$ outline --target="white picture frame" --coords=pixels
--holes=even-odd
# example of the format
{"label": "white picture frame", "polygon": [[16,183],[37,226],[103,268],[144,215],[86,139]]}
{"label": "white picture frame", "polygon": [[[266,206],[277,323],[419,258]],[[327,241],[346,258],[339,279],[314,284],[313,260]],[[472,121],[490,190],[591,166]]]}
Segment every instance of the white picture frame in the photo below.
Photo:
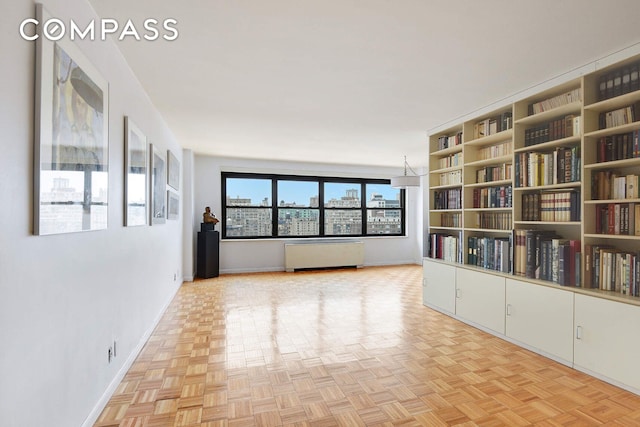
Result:
{"label": "white picture frame", "polygon": [[[39,36],[36,42],[36,62],[34,164],[34,199],[33,232],[37,235],[43,235],[106,229],[108,225],[109,163],[108,111],[109,101],[109,84],[106,80],[73,42],[65,37],[58,41],[51,41],[42,35],[42,26],[37,26]],[[36,4],[36,17],[39,22],[45,22],[52,17],[41,4]]]}
{"label": "white picture frame", "polygon": [[150,224],[155,225],[164,224],[166,220],[166,160],[164,152],[156,148],[153,144],[149,144],[150,160],[151,186],[151,195]]}
{"label": "white picture frame", "polygon": [[125,138],[125,158],[124,181],[124,226],[142,226],[148,224],[149,216],[148,212],[149,188],[149,159],[147,138],[129,116],[124,116]]}
{"label": "white picture frame", "polygon": [[176,156],[169,150],[167,150],[167,184],[172,188],[177,191],[179,191],[180,177],[180,164]]}

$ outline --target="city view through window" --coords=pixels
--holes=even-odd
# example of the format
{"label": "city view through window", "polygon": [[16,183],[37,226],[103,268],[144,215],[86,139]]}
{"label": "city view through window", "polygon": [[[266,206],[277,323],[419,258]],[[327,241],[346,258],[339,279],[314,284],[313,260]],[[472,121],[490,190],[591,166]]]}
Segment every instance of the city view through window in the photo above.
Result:
{"label": "city view through window", "polygon": [[403,191],[391,187],[388,180],[365,180],[359,179],[347,180],[327,178],[296,178],[272,176],[249,177],[228,173],[223,175],[224,210],[223,215],[223,238],[294,237],[321,236],[403,235],[404,231],[404,220]]}

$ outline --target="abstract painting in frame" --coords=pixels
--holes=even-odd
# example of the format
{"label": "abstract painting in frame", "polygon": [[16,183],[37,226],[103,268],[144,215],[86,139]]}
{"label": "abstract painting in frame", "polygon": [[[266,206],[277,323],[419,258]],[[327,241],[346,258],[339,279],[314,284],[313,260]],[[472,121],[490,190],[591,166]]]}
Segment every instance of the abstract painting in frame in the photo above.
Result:
{"label": "abstract painting in frame", "polygon": [[169,150],[167,152],[168,176],[168,185],[174,189],[179,191],[180,171],[180,164],[175,155]]}
{"label": "abstract painting in frame", "polygon": [[180,199],[178,194],[168,189],[167,194],[168,205],[167,214],[167,219],[172,220],[177,220],[179,217],[179,213]]}
{"label": "abstract painting in frame", "polygon": [[124,176],[125,184],[125,201],[124,226],[133,226],[146,225],[148,222],[148,167],[149,157],[147,149],[147,141],[146,137],[138,127],[129,117],[125,116],[125,172]]}
{"label": "abstract painting in frame", "polygon": [[151,168],[151,224],[153,225],[165,223],[166,217],[166,160],[163,153],[150,144]]}
{"label": "abstract painting in frame", "polygon": [[[109,151],[108,128],[108,83],[73,42],[65,38],[55,41],[49,40],[40,33],[36,43],[36,94],[34,168],[34,234],[42,235],[105,229],[108,224],[108,165]],[[44,22],[52,18],[41,4],[36,4],[37,21]],[[38,31],[42,32],[42,26],[38,26]]]}

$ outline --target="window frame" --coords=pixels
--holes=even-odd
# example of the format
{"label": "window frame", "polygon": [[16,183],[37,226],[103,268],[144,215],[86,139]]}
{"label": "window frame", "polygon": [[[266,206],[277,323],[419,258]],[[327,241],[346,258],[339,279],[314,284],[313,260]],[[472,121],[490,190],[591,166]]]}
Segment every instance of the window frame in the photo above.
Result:
{"label": "window frame", "polygon": [[[406,237],[406,189],[397,189],[400,193],[400,207],[386,208],[368,208],[366,201],[366,184],[390,185],[389,179],[297,175],[238,172],[221,171],[221,207],[222,229],[221,236],[222,240],[253,240],[276,239],[323,239],[377,237]],[[278,227],[279,209],[292,209],[286,207],[280,208],[277,191],[278,181],[309,181],[318,183],[318,207],[298,207],[294,209],[302,209],[319,210],[319,233],[315,235],[300,235],[278,236]],[[227,190],[226,185],[227,179],[266,179],[271,180],[271,207],[257,206],[227,206]],[[228,236],[226,227],[227,209],[271,209],[271,235],[257,236]],[[359,234],[325,234],[325,210],[357,210],[361,212],[361,229]],[[359,185],[360,208],[338,207],[325,207],[324,183],[346,183]],[[367,218],[368,211],[373,209],[378,210],[400,210],[401,223],[400,232],[391,234],[367,233]]]}

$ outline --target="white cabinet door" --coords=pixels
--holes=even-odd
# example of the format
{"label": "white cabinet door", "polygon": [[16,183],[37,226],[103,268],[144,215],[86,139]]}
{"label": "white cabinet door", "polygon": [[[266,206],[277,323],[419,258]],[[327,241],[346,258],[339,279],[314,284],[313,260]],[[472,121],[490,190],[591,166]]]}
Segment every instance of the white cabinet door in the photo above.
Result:
{"label": "white cabinet door", "polygon": [[455,313],[455,287],[456,267],[425,259],[423,263],[423,302],[425,305],[432,306],[452,314]]}
{"label": "white cabinet door", "polygon": [[505,278],[491,274],[459,268],[456,274],[456,315],[463,319],[465,319],[504,335],[505,329]]}
{"label": "white cabinet door", "polygon": [[636,390],[640,390],[640,369],[638,369],[640,358],[640,339],[637,331],[640,324],[640,307],[633,305],[583,295],[575,294],[575,316],[576,332],[574,336],[574,366],[578,369],[584,369],[604,376],[628,386]]}
{"label": "white cabinet door", "polygon": [[506,278],[506,336],[512,338],[551,356],[555,356],[571,366],[573,359],[573,306],[574,292],[562,290]]}

